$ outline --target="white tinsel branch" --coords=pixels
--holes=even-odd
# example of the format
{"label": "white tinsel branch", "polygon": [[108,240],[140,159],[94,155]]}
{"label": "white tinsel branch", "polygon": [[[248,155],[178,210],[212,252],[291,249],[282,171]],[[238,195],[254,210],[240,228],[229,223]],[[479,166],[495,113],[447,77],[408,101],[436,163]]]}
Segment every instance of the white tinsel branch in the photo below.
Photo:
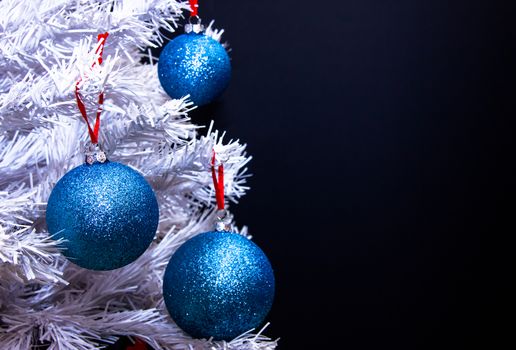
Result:
{"label": "white tinsel branch", "polygon": [[[129,335],[141,338],[157,349],[272,349],[277,343],[259,335],[248,334],[228,343],[222,341],[194,340],[180,330],[166,312],[163,301],[161,279],[170,257],[182,243],[195,235],[212,229],[216,216],[212,213],[204,216],[200,221],[192,222],[180,230],[174,228],[160,240],[155,242],[142,257],[134,263],[117,270],[103,272],[89,271],[68,263],[64,263],[65,279],[70,283],[66,285],[53,284],[37,289],[20,284],[19,289],[9,293],[13,303],[4,306],[4,312],[1,316],[5,333],[0,336],[0,342],[7,344],[19,344],[35,331],[40,332],[40,339],[51,341],[51,349],[93,349],[101,342],[112,342],[117,339],[113,335]],[[30,314],[26,314],[27,306],[32,310]],[[9,287],[14,290],[12,282]],[[33,296],[27,300],[27,295]],[[77,331],[85,329],[83,333]]]}
{"label": "white tinsel branch", "polygon": [[[199,126],[193,124],[187,114],[195,107],[187,98],[172,101],[162,89],[157,76],[156,59],[150,57],[151,64],[142,64],[141,59],[149,55],[142,50],[164,43],[159,29],[173,31],[183,11],[189,8],[187,1],[165,0],[124,1],[120,0],[2,0],[0,7],[0,349],[28,349],[44,345],[51,349],[93,349],[116,340],[121,335],[140,337],[157,349],[274,349],[277,343],[259,334],[245,334],[229,343],[192,339],[175,325],[164,308],[162,293],[162,277],[170,256],[183,242],[197,234],[213,229],[215,200],[210,171],[212,151],[225,163],[225,192],[229,201],[235,202],[246,193],[247,164],[250,159],[245,152],[245,146],[237,140],[224,141],[224,135],[209,127],[205,137],[197,135]],[[88,141],[86,127],[77,108],[74,92],[77,80],[90,118],[95,116],[99,92],[105,93],[100,139],[111,160],[128,164],[143,174],[155,190],[160,206],[161,218],[156,238],[144,255],[132,264],[114,271],[98,272],[82,269],[68,262],[56,248],[56,243],[47,234],[45,220],[45,204],[55,183],[67,172],[83,162],[83,148]],[[109,36],[105,44],[102,65],[93,65],[98,59],[97,34],[108,31]],[[211,22],[205,33],[220,42],[223,30],[215,30]],[[248,235],[245,227],[239,233]]]}

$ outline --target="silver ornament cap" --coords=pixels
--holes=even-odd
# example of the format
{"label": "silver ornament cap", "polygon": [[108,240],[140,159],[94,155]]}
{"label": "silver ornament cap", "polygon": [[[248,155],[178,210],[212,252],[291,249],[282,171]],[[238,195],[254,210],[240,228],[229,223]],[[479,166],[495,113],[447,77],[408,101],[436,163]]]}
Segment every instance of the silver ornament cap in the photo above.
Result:
{"label": "silver ornament cap", "polygon": [[202,26],[201,20],[199,16],[194,16],[189,18],[189,23],[185,24],[184,29],[185,29],[185,33],[192,33],[192,32],[197,34],[201,33],[205,31],[205,28],[203,24]]}
{"label": "silver ornament cap", "polygon": [[224,209],[219,209],[221,210],[217,210],[215,227],[216,231],[220,232],[225,231],[229,231],[229,226],[231,219],[228,212]]}
{"label": "silver ornament cap", "polygon": [[85,159],[85,163],[89,164],[90,165],[94,163],[104,163],[108,160],[106,154],[101,145],[97,143],[95,144],[88,142],[85,147],[84,151]]}

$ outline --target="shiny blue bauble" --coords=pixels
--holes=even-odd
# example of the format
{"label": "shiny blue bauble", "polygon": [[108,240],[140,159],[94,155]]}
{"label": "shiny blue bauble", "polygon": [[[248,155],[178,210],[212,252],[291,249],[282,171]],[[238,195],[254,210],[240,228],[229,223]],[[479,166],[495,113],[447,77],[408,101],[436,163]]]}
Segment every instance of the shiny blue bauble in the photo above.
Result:
{"label": "shiny blue bauble", "polygon": [[249,330],[260,326],[268,313],[273,301],[275,285],[273,271],[268,259],[259,247],[242,235],[228,232],[207,232],[194,237],[182,245],[171,258],[164,275],[163,288],[164,300],[169,313],[178,326],[194,338],[207,338],[212,337],[216,340],[230,340]]}
{"label": "shiny blue bauble", "polygon": [[84,268],[95,270],[110,270],[122,267],[136,260],[148,247],[152,241],[156,232],[159,216],[158,204],[154,192],[143,176],[129,167],[119,163],[109,162],[102,163],[85,164],[72,169],[60,179],[52,191],[48,201],[46,219],[49,232],[54,239],[64,239],[62,245],[63,253],[70,261]]}
{"label": "shiny blue bauble", "polygon": [[162,86],[171,98],[178,99],[189,94],[192,101],[199,106],[207,104],[217,98],[226,88],[229,83],[231,75],[230,59],[224,47],[217,41],[203,34],[190,33],[180,35],[168,43],[161,52],[158,64],[158,75]]}

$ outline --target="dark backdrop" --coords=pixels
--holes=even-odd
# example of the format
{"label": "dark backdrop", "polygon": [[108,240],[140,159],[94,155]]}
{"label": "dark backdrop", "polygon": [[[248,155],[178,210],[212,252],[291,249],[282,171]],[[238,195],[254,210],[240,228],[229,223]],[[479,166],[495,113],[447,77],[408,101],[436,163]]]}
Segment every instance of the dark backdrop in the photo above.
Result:
{"label": "dark backdrop", "polygon": [[509,209],[501,204],[514,173],[499,167],[515,160],[507,151],[512,142],[512,130],[504,124],[515,115],[515,12],[509,1],[404,0],[316,1],[200,1],[200,15],[206,21],[216,18],[216,26],[226,28],[225,40],[231,43],[233,75],[229,88],[218,102],[191,113],[195,123],[207,123],[214,118],[216,128],[227,130],[228,136],[246,142],[251,156],[251,190],[239,204],[230,206],[240,225],[246,225],[273,264],[277,280],[277,296],[269,319],[272,323],[266,334],[280,338],[280,349],[378,349],[464,348],[473,345],[494,348],[512,333],[512,325],[498,320],[505,312],[494,304],[515,274],[506,274],[507,267],[514,266],[511,254],[504,254],[500,233],[511,231],[498,225]]}

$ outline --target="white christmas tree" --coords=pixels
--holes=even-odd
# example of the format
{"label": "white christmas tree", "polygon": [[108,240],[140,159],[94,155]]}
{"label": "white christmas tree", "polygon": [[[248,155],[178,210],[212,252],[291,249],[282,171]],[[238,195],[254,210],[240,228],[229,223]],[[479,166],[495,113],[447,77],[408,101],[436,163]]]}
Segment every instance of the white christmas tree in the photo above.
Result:
{"label": "white christmas tree", "polygon": [[[245,334],[229,342],[192,339],[175,325],[165,309],[162,293],[162,276],[170,257],[181,244],[196,234],[211,230],[215,221],[215,198],[209,167],[213,149],[225,162],[225,194],[233,203],[246,192],[246,165],[250,159],[239,141],[224,141],[222,136],[210,126],[205,136],[199,136],[197,127],[186,114],[195,107],[187,98],[172,100],[166,95],[158,80],[155,58],[151,57],[148,48],[164,45],[160,30],[175,31],[189,3],[173,0],[1,0],[0,5],[0,349],[96,349],[114,342],[122,335],[140,338],[156,349],[274,349],[277,342],[261,335],[261,329]],[[139,260],[120,269],[103,272],[84,270],[65,259],[46,230],[45,217],[46,202],[54,185],[65,173],[84,162],[84,147],[88,140],[86,125],[80,115],[74,95],[76,82],[85,75],[80,84],[83,100],[90,111],[95,110],[99,93],[104,90],[105,97],[100,140],[110,159],[129,165],[142,173],[154,189],[160,205],[160,221],[155,240]],[[109,37],[104,47],[102,65],[91,66],[99,57],[97,34],[108,31]],[[220,41],[221,32],[208,27],[207,34]],[[142,63],[144,56],[150,63]]]}

